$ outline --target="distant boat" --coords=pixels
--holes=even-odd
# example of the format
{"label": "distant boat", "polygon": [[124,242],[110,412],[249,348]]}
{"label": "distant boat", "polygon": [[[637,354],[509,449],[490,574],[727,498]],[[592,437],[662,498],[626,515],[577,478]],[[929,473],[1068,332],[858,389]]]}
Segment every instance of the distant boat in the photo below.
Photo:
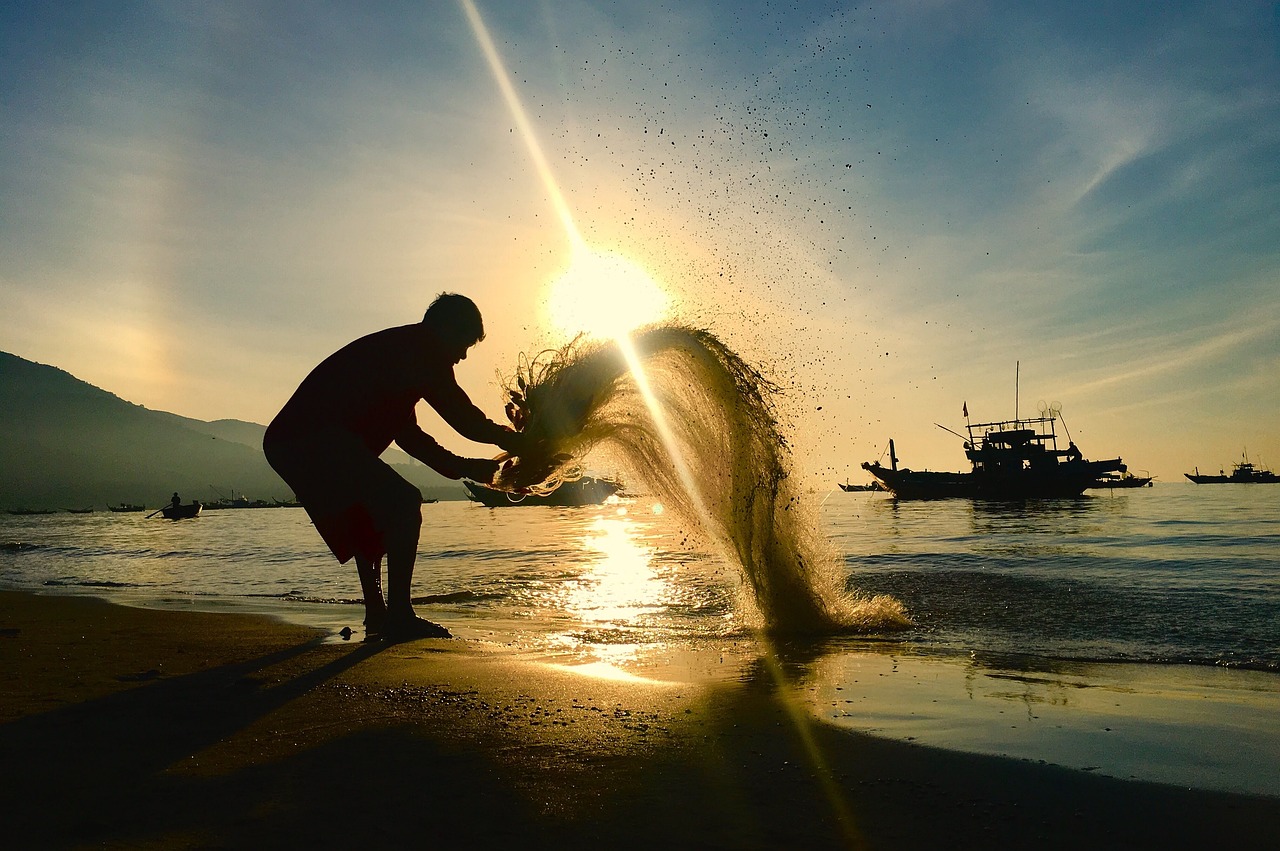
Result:
{"label": "distant boat", "polygon": [[231,498],[223,498],[204,504],[204,507],[210,510],[242,509],[293,507],[299,503],[288,503],[277,500],[268,501],[259,499],[251,500],[243,496]]}
{"label": "distant boat", "polygon": [[40,509],[18,508],[6,510],[8,514],[21,516],[44,515],[56,513],[57,509]]}
{"label": "distant boat", "polygon": [[167,505],[161,508],[160,512],[164,518],[174,520],[194,518],[199,516],[203,506],[198,500],[187,504],[173,503]]}
{"label": "distant boat", "polygon": [[877,481],[875,481],[865,484],[838,483],[839,488],[846,492],[882,492],[887,489]]}
{"label": "distant boat", "polygon": [[1034,418],[967,425],[968,437],[964,444],[965,453],[972,466],[970,472],[928,472],[899,468],[893,441],[889,442],[890,467],[884,467],[878,462],[864,462],[861,466],[879,480],[899,499],[926,499],[956,497],[996,500],[1017,500],[1039,498],[1077,497],[1106,474],[1127,471],[1120,458],[1098,461],[1087,461],[1072,442],[1066,450],[1058,450],[1055,426],[1056,416]]}
{"label": "distant boat", "polygon": [[145,505],[123,503],[118,506],[107,505],[110,511],[119,513],[122,512],[140,512],[145,510]]}
{"label": "distant boat", "polygon": [[489,507],[525,506],[536,505],[565,507],[601,504],[621,490],[621,485],[613,480],[585,476],[576,480],[563,483],[554,491],[545,495],[518,495],[495,489],[466,480],[463,483],[471,500]]}
{"label": "distant boat", "polygon": [[66,512],[76,514],[83,514],[94,513],[94,507],[88,507],[86,508],[69,508],[65,509]]}
{"label": "distant boat", "polygon": [[1135,488],[1152,486],[1153,476],[1139,476],[1126,472],[1118,476],[1112,473],[1102,475],[1087,487],[1097,489]]}
{"label": "distant boat", "polygon": [[1194,473],[1184,473],[1188,479],[1197,484],[1232,483],[1275,483],[1280,482],[1280,476],[1265,468],[1257,468],[1253,463],[1249,462],[1246,455],[1242,461],[1233,465],[1232,473],[1228,474],[1222,471],[1217,475],[1201,475],[1196,467]]}

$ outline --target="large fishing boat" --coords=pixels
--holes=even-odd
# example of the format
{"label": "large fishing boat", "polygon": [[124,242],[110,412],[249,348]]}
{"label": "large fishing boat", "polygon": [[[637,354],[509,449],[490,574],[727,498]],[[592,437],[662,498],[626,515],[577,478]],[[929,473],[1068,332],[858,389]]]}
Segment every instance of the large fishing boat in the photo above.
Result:
{"label": "large fishing boat", "polygon": [[1280,476],[1265,468],[1259,468],[1249,461],[1245,456],[1242,461],[1233,465],[1232,473],[1228,474],[1220,470],[1218,475],[1200,474],[1197,466],[1194,473],[1184,473],[1188,479],[1197,484],[1230,483],[1275,483],[1280,482]]}
{"label": "large fishing boat", "polygon": [[1055,415],[1029,419],[967,424],[968,436],[964,443],[965,453],[972,466],[970,472],[930,472],[899,468],[893,441],[889,441],[890,468],[878,462],[864,462],[861,466],[879,480],[899,499],[922,499],[956,497],[997,500],[1018,500],[1036,498],[1077,497],[1107,473],[1124,473],[1128,467],[1118,458],[1101,461],[1087,461],[1072,441],[1064,451],[1058,448]]}
{"label": "large fishing boat", "polygon": [[601,504],[621,490],[621,485],[615,480],[584,476],[578,479],[562,483],[557,489],[545,495],[533,494],[521,495],[495,489],[464,479],[463,483],[471,500],[492,508],[520,505],[577,506]]}

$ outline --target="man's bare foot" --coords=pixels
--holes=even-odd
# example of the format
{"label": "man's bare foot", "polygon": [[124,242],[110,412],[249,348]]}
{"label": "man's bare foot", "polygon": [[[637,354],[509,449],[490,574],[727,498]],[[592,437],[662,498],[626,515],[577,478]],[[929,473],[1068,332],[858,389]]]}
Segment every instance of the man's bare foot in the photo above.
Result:
{"label": "man's bare foot", "polygon": [[365,633],[365,641],[372,641],[381,640],[389,622],[389,614],[385,608],[380,610],[367,610],[364,621]]}
{"label": "man's bare foot", "polygon": [[380,633],[381,639],[393,642],[398,642],[429,638],[452,638],[452,634],[445,627],[414,615],[409,617],[389,617],[384,623]]}

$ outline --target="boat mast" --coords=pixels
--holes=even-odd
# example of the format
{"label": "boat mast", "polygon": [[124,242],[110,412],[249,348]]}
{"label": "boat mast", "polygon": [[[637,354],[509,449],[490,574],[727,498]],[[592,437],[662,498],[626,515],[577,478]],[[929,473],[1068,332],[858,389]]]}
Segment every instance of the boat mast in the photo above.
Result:
{"label": "boat mast", "polygon": [[1019,395],[1020,373],[1020,362],[1016,360],[1015,365],[1015,428],[1019,421]]}

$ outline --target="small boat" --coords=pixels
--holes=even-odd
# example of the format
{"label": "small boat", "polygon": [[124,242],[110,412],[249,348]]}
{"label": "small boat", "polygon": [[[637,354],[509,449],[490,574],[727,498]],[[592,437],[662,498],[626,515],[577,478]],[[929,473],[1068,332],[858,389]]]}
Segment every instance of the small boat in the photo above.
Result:
{"label": "small boat", "polygon": [[176,503],[171,503],[161,508],[160,512],[165,519],[174,520],[194,518],[199,516],[203,507],[199,501],[195,501],[186,504]]}
{"label": "small boat", "polygon": [[1218,475],[1200,475],[1197,466],[1195,472],[1184,474],[1188,479],[1197,484],[1232,483],[1275,483],[1280,482],[1280,476],[1268,469],[1255,467],[1245,456],[1242,461],[1233,465],[1232,473],[1228,474],[1221,470]]}
{"label": "small boat", "polygon": [[866,484],[837,483],[839,487],[842,491],[849,492],[884,492],[886,488],[877,481],[873,481]]}
{"label": "small boat", "polygon": [[1135,488],[1152,486],[1154,476],[1144,475],[1135,475],[1130,472],[1125,472],[1119,475],[1108,473],[1101,476],[1087,487],[1097,489]]}
{"label": "small boat", "polygon": [[1100,461],[1087,461],[1072,441],[1066,450],[1057,449],[1056,415],[969,425],[963,448],[972,468],[970,472],[930,472],[899,468],[893,441],[889,441],[890,468],[878,462],[864,462],[861,466],[879,480],[898,499],[926,499],[960,497],[995,500],[1077,497],[1106,474],[1127,472],[1127,466],[1118,458]]}
{"label": "small boat", "polygon": [[92,513],[96,510],[92,507],[88,507],[86,508],[68,508],[64,510],[68,513],[77,514],[85,514]]}
{"label": "small boat", "polygon": [[562,483],[555,491],[545,495],[521,495],[495,489],[466,480],[462,480],[470,499],[487,507],[501,507],[534,505],[567,507],[601,504],[622,489],[620,483],[609,479],[585,476],[578,479]]}
{"label": "small boat", "polygon": [[118,506],[107,505],[110,511],[119,513],[122,512],[140,512],[146,510],[144,505],[136,504],[123,503]]}
{"label": "small boat", "polygon": [[56,513],[57,509],[42,509],[20,508],[8,509],[7,513],[11,515],[24,516],[44,515]]}

